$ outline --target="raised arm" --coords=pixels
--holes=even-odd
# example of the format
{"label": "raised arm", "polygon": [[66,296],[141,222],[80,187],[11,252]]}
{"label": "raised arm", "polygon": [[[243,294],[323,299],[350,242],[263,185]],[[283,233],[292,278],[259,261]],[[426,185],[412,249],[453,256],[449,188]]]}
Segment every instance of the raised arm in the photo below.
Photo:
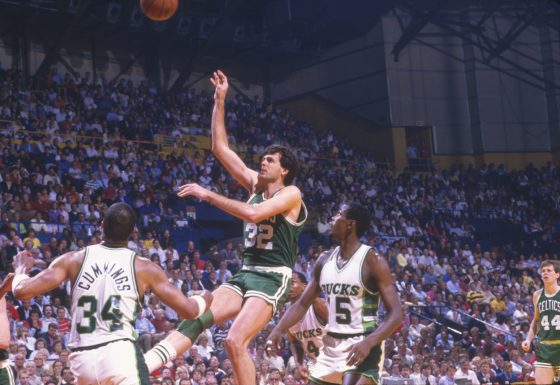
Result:
{"label": "raised arm", "polygon": [[70,252],[62,255],[54,260],[48,268],[31,278],[26,278],[25,273],[33,264],[33,259],[26,250],[17,254],[14,258],[14,266],[16,275],[13,280],[12,289],[15,298],[21,300],[29,300],[38,295],[52,290],[59,286],[62,282],[69,278],[69,272],[74,260],[80,257],[79,252]]}
{"label": "raised arm", "polygon": [[206,201],[240,219],[246,221],[253,223],[258,223],[263,220],[272,216],[289,211],[301,204],[301,192],[296,186],[287,186],[271,198],[257,205],[250,205],[244,202],[230,199],[214,192],[208,190],[196,184],[188,184],[180,187],[179,197],[193,196]]}
{"label": "raised arm", "polygon": [[[138,281],[143,292],[149,289],[165,304],[175,310],[181,318],[191,320],[200,316],[204,311],[208,310],[212,300],[212,294],[208,291],[204,291],[202,296],[185,297],[181,291],[170,283],[164,271],[158,266],[147,259],[137,256],[135,264],[136,271],[139,277]],[[204,299],[204,304],[199,300]],[[205,308],[200,308],[202,304]]]}
{"label": "raised arm", "polygon": [[229,147],[225,123],[225,101],[229,85],[227,78],[223,72],[219,70],[213,73],[213,75],[210,79],[215,88],[214,101],[214,105],[211,122],[212,140],[212,152],[233,177],[247,190],[253,194],[254,186],[257,180],[257,172],[248,168],[238,155]]}
{"label": "raised arm", "polygon": [[537,305],[538,299],[542,289],[537,291],[533,295],[534,315],[525,339],[522,343],[522,348],[525,352],[529,352],[531,347],[531,343],[536,335],[538,326],[538,321],[540,317],[540,313]]}

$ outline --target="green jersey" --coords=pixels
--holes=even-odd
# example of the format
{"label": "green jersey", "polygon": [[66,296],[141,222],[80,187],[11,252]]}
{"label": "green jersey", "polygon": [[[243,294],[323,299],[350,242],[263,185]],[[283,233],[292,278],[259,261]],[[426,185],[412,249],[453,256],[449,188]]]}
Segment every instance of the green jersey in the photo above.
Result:
{"label": "green jersey", "polygon": [[538,333],[539,343],[551,343],[560,344],[560,288],[554,295],[547,295],[543,289],[537,301],[537,306],[540,314],[539,317],[539,328]]}
{"label": "green jersey", "polygon": [[[302,203],[297,222],[293,222],[282,214],[278,214],[255,224],[255,223],[244,222],[244,234],[245,250],[243,254],[244,258],[244,265],[251,266],[285,266],[292,268],[295,263],[295,258],[298,251],[298,238],[300,233],[307,218],[307,210],[303,202]],[[260,192],[252,195],[247,203],[251,205],[255,205],[265,201],[264,192]]]}

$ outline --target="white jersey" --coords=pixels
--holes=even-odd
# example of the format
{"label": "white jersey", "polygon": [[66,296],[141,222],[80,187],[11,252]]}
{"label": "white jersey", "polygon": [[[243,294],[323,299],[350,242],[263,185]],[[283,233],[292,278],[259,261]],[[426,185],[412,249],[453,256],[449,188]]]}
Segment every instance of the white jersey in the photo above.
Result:
{"label": "white jersey", "polygon": [[313,306],[311,306],[306,313],[303,319],[288,329],[291,334],[302,344],[304,350],[308,357],[314,360],[316,359],[323,344],[322,339],[325,332],[325,326],[320,323],[315,313]]}
{"label": "white jersey", "polygon": [[337,262],[339,255],[340,247],[336,247],[327,260],[322,269],[320,277],[320,287],[326,295],[329,311],[329,316],[327,332],[349,335],[364,334],[371,333],[377,326],[377,314],[380,296],[378,292],[372,292],[367,289],[362,281],[362,269],[365,258],[371,247],[362,244],[342,267],[338,267]]}
{"label": "white jersey", "polygon": [[114,340],[125,339],[136,340],[134,325],[136,309],[139,304],[140,296],[137,289],[134,265],[135,257],[135,252],[127,248],[112,248],[102,245],[86,246],[83,263],[72,288],[72,320],[69,346],[72,348],[87,347],[106,343]]}

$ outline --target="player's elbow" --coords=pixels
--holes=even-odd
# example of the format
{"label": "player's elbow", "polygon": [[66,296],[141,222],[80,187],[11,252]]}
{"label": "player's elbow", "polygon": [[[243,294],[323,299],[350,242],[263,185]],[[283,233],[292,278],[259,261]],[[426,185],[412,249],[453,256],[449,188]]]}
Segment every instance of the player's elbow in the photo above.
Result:
{"label": "player's elbow", "polygon": [[213,137],[211,150],[212,150],[213,155],[220,159],[224,157],[225,153],[228,149],[228,145],[222,141],[218,140]]}
{"label": "player's elbow", "polygon": [[254,206],[250,206],[246,208],[246,211],[244,220],[245,220],[251,223],[258,223],[265,219],[265,218]]}
{"label": "player's elbow", "polygon": [[[181,318],[189,320],[193,320],[199,317],[205,310],[207,306],[205,299],[201,301],[202,296],[193,296],[195,297],[190,297],[185,301],[185,305],[177,312]],[[194,299],[198,297],[198,300]]]}
{"label": "player's elbow", "polygon": [[394,328],[396,328],[400,325],[401,325],[404,319],[404,313],[402,307],[400,305],[391,310],[391,317],[393,320],[394,324]]}
{"label": "player's elbow", "polygon": [[178,309],[177,313],[181,319],[192,320],[194,320],[198,314],[196,310],[193,306],[188,306],[188,305],[180,309]]}

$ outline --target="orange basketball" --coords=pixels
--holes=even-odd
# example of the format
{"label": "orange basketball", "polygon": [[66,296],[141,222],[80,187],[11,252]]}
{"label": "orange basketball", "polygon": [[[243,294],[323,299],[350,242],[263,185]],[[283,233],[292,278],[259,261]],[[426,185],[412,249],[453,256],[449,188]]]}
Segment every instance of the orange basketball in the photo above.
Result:
{"label": "orange basketball", "polygon": [[168,19],[172,17],[175,13],[178,7],[179,0],[140,0],[140,5],[143,12],[146,16],[152,20],[157,21],[163,21]]}

